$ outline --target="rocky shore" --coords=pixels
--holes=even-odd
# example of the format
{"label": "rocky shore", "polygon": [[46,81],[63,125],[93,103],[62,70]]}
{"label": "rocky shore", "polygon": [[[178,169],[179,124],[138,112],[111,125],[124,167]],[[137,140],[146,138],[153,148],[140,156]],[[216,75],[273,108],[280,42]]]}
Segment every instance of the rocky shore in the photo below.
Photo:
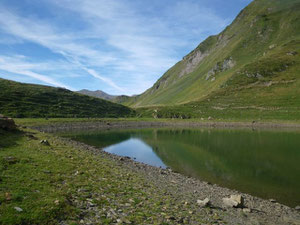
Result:
{"label": "rocky shore", "polygon": [[176,127],[185,128],[183,127],[192,128],[202,127],[215,128],[234,128],[269,129],[274,129],[278,128],[285,129],[300,129],[300,123],[280,123],[262,122],[258,122],[254,121],[250,122],[197,122],[188,121],[180,122],[176,121],[176,122],[150,121],[92,121],[90,122],[76,122],[60,123],[56,123],[44,125],[31,126],[31,128],[46,132],[53,132],[78,130],[103,129],[133,128],[139,128],[162,127]]}
{"label": "rocky shore", "polygon": [[[91,153],[98,157],[110,160],[125,171],[142,176],[145,181],[145,187],[150,186],[154,187],[152,195],[162,199],[160,208],[162,211],[157,213],[161,214],[162,218],[161,224],[294,224],[300,224],[300,216],[299,209],[289,207],[278,203],[274,200],[266,200],[233,190],[231,190],[174,172],[170,169],[162,169],[137,162],[127,157],[122,157],[105,152],[100,149],[78,142],[66,138],[56,137],[66,145],[70,145],[81,151],[86,151]],[[79,129],[97,129],[151,127],[174,126],[174,124],[168,123],[142,122],[128,122],[124,123],[112,122],[96,123],[78,123],[38,127],[34,127],[41,131],[52,132]],[[84,201],[79,201],[80,197],[74,199],[74,204],[77,204],[84,215],[81,224],[97,224],[98,220],[103,213],[103,209],[100,209],[91,203],[95,194],[89,193],[91,197]],[[123,207],[130,207],[130,203],[118,207],[119,212],[114,211],[104,215],[115,216],[124,211]],[[224,127],[241,126],[242,124],[223,124],[217,124]],[[176,126],[198,126],[198,124],[176,124]],[[205,123],[205,126],[215,126],[214,123]],[[126,221],[116,221],[116,223],[122,224],[126,224]],[[203,222],[199,222],[199,218],[203,218]],[[165,202],[163,198],[168,197]],[[248,124],[248,126],[253,126],[253,124]],[[147,201],[147,198],[141,201]],[[118,201],[118,199],[113,200]]]}
{"label": "rocky shore", "polygon": [[[208,219],[209,224],[300,224],[300,214],[298,210],[278,203],[274,200],[266,200],[243,193],[214,185],[191,177],[187,177],[178,173],[174,172],[169,168],[163,169],[137,162],[127,157],[122,157],[105,152],[100,149],[78,142],[64,138],[61,138],[65,143],[81,150],[92,152],[97,157],[107,158],[114,161],[120,166],[126,169],[142,175],[148,183],[155,186],[156,190],[160,190],[160,194],[171,197],[173,206],[178,206],[172,209],[176,211],[188,210],[189,216],[180,221],[181,218],[169,218],[169,224],[184,224],[184,221],[189,222],[186,224],[198,224],[196,218],[202,216]],[[243,200],[243,204],[234,206],[228,205],[224,199],[234,196],[241,196]],[[97,214],[98,209],[88,206],[85,210],[86,213],[90,211]],[[87,221],[81,221],[85,223],[93,224],[94,220],[93,216],[91,217],[86,217]],[[174,214],[166,210],[166,212],[161,212],[162,216]],[[206,197],[209,201],[208,204],[202,204]],[[167,202],[163,202],[160,204],[167,204]]]}

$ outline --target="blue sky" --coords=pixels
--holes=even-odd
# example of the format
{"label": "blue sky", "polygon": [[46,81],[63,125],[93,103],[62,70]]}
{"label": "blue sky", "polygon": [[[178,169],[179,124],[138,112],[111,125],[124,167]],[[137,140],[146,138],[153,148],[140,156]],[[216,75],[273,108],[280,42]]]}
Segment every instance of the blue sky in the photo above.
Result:
{"label": "blue sky", "polygon": [[110,0],[0,0],[0,77],[22,82],[42,84],[64,87],[73,90],[87,89],[92,90],[102,90],[111,94],[125,94],[129,95],[141,93],[152,86],[155,81],[168,69],[197,46],[202,41],[209,36],[221,32],[251,0]]}

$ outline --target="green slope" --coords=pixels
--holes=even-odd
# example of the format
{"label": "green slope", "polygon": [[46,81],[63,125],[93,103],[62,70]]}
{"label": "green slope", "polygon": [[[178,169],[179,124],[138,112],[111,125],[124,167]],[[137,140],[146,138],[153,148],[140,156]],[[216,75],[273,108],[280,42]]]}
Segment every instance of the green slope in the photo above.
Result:
{"label": "green slope", "polygon": [[20,83],[2,79],[0,79],[0,114],[2,114],[13,117],[127,117],[133,115],[134,111],[127,107],[100,99],[87,96],[80,94],[61,88],[57,88],[46,86]]}
{"label": "green slope", "polygon": [[[189,117],[198,117],[218,113],[223,116],[227,109],[234,107],[255,109],[299,110],[300,102],[300,85],[299,81],[300,73],[300,4],[299,0],[255,0],[240,13],[230,26],[218,35],[209,37],[194,50],[166,72],[153,86],[144,93],[137,97],[129,99],[125,104],[135,107],[148,107],[153,106],[161,112],[160,116],[174,117],[174,112],[185,114]],[[215,107],[223,110],[212,112]],[[160,110],[159,106],[166,106]]]}

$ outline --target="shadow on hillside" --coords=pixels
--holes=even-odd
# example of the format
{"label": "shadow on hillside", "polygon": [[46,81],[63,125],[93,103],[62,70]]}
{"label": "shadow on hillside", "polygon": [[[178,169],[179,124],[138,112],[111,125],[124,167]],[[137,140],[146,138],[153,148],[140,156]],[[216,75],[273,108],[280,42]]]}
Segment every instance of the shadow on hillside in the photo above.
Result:
{"label": "shadow on hillside", "polygon": [[25,133],[21,131],[18,130],[14,131],[8,131],[1,129],[0,130],[0,152],[2,148],[5,148],[10,147],[16,145],[16,143],[19,139],[23,138],[22,137]]}

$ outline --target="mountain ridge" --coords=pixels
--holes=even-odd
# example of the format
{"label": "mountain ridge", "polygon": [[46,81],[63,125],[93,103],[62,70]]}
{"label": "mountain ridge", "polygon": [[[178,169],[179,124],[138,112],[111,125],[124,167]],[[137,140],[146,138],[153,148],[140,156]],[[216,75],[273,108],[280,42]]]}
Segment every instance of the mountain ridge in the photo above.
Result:
{"label": "mountain ridge", "polygon": [[79,117],[77,118],[96,117],[100,118],[105,117],[132,117],[135,113],[133,110],[125,106],[97,98],[73,92],[64,88],[57,88],[43,85],[29,84],[21,83],[0,78],[0,85],[1,89],[0,96],[0,113],[7,116],[20,118],[25,117],[49,118],[52,117]]}
{"label": "mountain ridge", "polygon": [[100,99],[108,100],[112,100],[116,98],[117,97],[116,95],[112,95],[108,94],[105,92],[100,90],[92,91],[91,91],[87,89],[83,89],[75,92],[86,95],[93,97],[102,98]]}
{"label": "mountain ridge", "polygon": [[[298,58],[296,54],[290,57],[280,57],[284,54],[294,51],[298,53],[297,45],[292,43],[298,43],[300,34],[299,20],[300,10],[300,5],[299,1],[293,0],[255,0],[239,13],[235,20],[219,34],[211,36],[201,43],[192,51],[172,67],[150,88],[140,95],[134,98],[130,98],[123,104],[134,107],[167,106],[185,104],[189,102],[200,101],[204,100],[213,93],[218,92],[230,84],[230,80],[236,78],[237,73],[244,73],[246,69],[251,66],[254,71],[257,63],[263,61],[269,61],[265,68],[259,69],[267,70],[271,73],[278,73],[275,67],[282,64],[292,67],[298,66]],[[259,82],[266,81],[276,83],[275,76],[259,76]],[[276,56],[272,66],[271,58]],[[296,59],[297,63],[288,63],[293,60]],[[247,81],[249,77],[245,76]],[[298,80],[298,77],[292,78]],[[241,78],[240,82],[244,82]]]}

